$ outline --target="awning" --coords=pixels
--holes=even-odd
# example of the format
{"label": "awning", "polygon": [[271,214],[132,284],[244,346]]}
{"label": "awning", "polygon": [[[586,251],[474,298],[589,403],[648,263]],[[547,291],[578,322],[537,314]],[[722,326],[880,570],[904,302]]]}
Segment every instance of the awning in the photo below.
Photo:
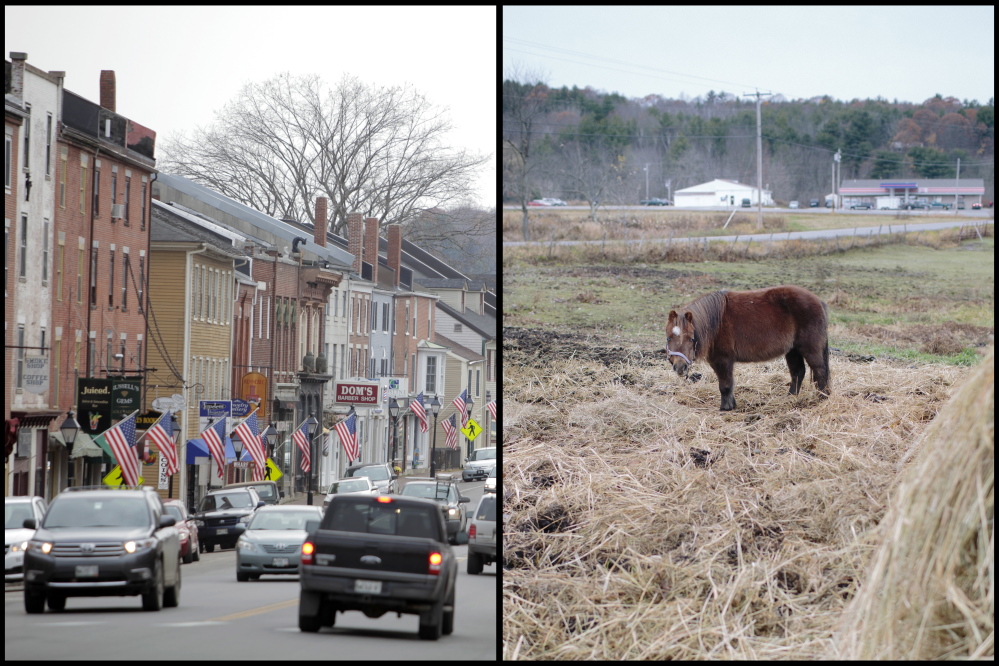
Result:
{"label": "awning", "polygon": [[[103,455],[104,451],[98,446],[88,434],[81,431],[77,433],[70,458],[74,459],[82,457],[99,458]],[[65,441],[61,431],[50,431],[49,435],[50,439],[54,440],[65,447]]]}
{"label": "awning", "polygon": [[[187,441],[187,449],[186,464],[197,464],[196,458],[201,458],[210,457],[207,446],[203,438],[195,438]],[[231,439],[227,437],[225,440],[225,454],[227,462],[236,460],[236,456]]]}

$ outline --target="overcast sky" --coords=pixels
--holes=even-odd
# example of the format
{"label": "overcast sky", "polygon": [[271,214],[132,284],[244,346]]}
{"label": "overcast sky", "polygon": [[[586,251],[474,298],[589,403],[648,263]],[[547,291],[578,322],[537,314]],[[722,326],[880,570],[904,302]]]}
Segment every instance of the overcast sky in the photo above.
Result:
{"label": "overcast sky", "polygon": [[937,94],[986,104],[994,95],[994,6],[962,7],[903,6],[879,7],[505,7],[503,13],[503,70],[507,75],[512,64],[543,73],[549,86],[585,86],[634,98],[654,94],[670,98],[702,96],[710,90],[740,95],[754,91],[778,93],[791,100],[826,95],[844,101],[879,97],[919,103]]}
{"label": "overcast sky", "polygon": [[[237,7],[5,7],[5,59],[13,51],[28,53],[28,63],[46,71],[66,70],[65,88],[99,103],[99,74],[104,69],[116,71],[117,112],[157,132],[158,140],[208,123],[245,83],[263,81],[285,70],[294,75],[317,74],[331,86],[349,73],[371,87],[410,84],[436,106],[447,107],[455,130],[450,137],[452,146],[495,158],[496,116],[496,7]],[[496,173],[492,159],[475,183],[480,206],[495,207]]]}

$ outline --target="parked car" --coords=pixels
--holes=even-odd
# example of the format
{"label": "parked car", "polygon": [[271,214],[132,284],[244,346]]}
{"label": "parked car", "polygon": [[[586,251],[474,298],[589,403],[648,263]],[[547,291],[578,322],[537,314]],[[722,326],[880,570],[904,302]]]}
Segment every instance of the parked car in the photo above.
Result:
{"label": "parked car", "polygon": [[260,498],[267,505],[278,505],[280,498],[285,495],[279,488],[277,483],[273,481],[265,480],[263,481],[249,481],[230,484],[225,485],[223,489],[251,487],[256,491]]}
{"label": "parked car", "polygon": [[908,210],[919,209],[928,209],[929,205],[925,202],[919,201],[912,201],[905,203],[902,207]]}
{"label": "parked car", "polygon": [[394,482],[398,477],[398,475],[389,463],[367,463],[365,464],[359,464],[348,467],[345,471],[344,478],[351,478],[362,476],[369,478],[374,484],[380,493],[389,493],[394,492],[395,488]]}
{"label": "parked car", "polygon": [[25,552],[24,565],[25,576],[24,599],[26,612],[30,614],[42,613],[46,604],[53,610],[63,610],[68,596],[141,596],[143,610],[154,611],[178,605],[181,586],[180,538],[175,517],[166,512],[157,493],[150,488],[120,490],[101,487],[67,489],[55,497],[40,524],[33,518],[24,521],[24,527],[36,531]]}
{"label": "parked car", "polygon": [[187,564],[200,560],[200,544],[198,538],[198,529],[193,518],[188,512],[186,507],[182,501],[177,499],[164,499],[163,503],[165,511],[176,519],[176,526],[180,534],[181,555],[183,563]]}
{"label": "parked car", "polygon": [[982,209],[982,204],[979,202],[975,202],[971,205],[973,210],[978,210]]}
{"label": "parked car", "polygon": [[671,202],[665,199],[659,198],[651,198],[651,199],[640,200],[640,205],[659,206],[666,206],[671,205]]}
{"label": "parked car", "polygon": [[357,477],[336,481],[331,484],[324,499],[323,509],[327,508],[333,497],[338,494],[352,494],[371,495],[380,494],[377,488],[370,478],[363,476],[357,476]]}
{"label": "parked car", "polygon": [[28,542],[34,534],[35,530],[26,528],[22,525],[26,519],[35,519],[37,523],[42,520],[47,508],[47,503],[42,497],[32,496],[7,496],[5,500],[5,582],[18,581],[23,579],[23,567],[24,553]]}
{"label": "parked car", "polygon": [[[809,204],[810,207],[819,207],[819,199],[810,199]],[[826,203],[826,207],[830,207],[832,202],[828,201]]]}
{"label": "parked car", "polygon": [[494,465],[494,466],[487,476],[482,490],[487,493],[490,492],[496,492],[497,488],[497,469],[498,465]]}
{"label": "parked car", "polygon": [[560,199],[556,198],[544,198],[541,200],[545,202],[551,206],[567,206],[566,202]]}
{"label": "parked car", "polygon": [[951,204],[947,203],[939,202],[933,202],[930,204],[930,208],[941,208],[945,210],[949,210],[951,208]]}
{"label": "parked car", "polygon": [[790,201],[789,206],[789,208],[794,209],[800,208],[799,207],[799,202],[797,201]]}
{"label": "parked car", "polygon": [[452,477],[446,474],[438,474],[436,478],[408,477],[399,494],[408,497],[416,497],[434,500],[439,504],[444,518],[446,522],[449,541],[454,545],[457,533],[465,530],[467,523],[467,511],[464,505],[470,502],[470,497],[462,496]]}
{"label": "parked car", "polygon": [[492,493],[486,493],[481,498],[469,521],[468,536],[467,565],[467,573],[474,575],[481,574],[484,565],[491,564],[496,561],[496,512],[497,496]]}
{"label": "parked car", "polygon": [[549,206],[552,205],[545,200],[541,199],[536,199],[527,203],[528,206]]}
{"label": "parked car", "polygon": [[825,205],[825,207],[830,208],[832,207],[832,200],[826,200]]}
{"label": "parked car", "polygon": [[742,207],[751,207],[751,199],[747,198],[743,198],[741,204]]}
{"label": "parked car", "polygon": [[483,479],[487,476],[489,469],[495,465],[496,461],[496,447],[487,447],[473,450],[472,454],[464,461],[462,475],[462,481],[468,481],[476,479]]}
{"label": "parked car", "polygon": [[262,574],[299,574],[301,547],[307,535],[305,527],[307,520],[322,520],[324,510],[320,507],[299,505],[263,506],[254,513],[245,530],[236,543],[236,577],[239,582],[259,579]]}
{"label": "parked car", "polygon": [[851,209],[859,209],[870,210],[872,207],[870,203],[862,202],[856,203],[850,206]]}
{"label": "parked car", "polygon": [[220,489],[208,492],[202,499],[194,516],[198,531],[199,540],[204,550],[212,553],[216,544],[223,548],[232,548],[245,529],[247,523],[254,512],[265,504],[253,488]]}

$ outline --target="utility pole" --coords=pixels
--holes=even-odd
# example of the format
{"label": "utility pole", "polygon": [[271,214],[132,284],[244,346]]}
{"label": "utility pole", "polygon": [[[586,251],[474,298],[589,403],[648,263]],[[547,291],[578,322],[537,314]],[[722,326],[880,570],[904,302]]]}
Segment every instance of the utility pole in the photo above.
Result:
{"label": "utility pole", "polygon": [[648,173],[649,169],[649,165],[647,162],[644,167],[646,179],[646,195],[645,199],[648,200],[649,198],[649,177]]}
{"label": "utility pole", "polygon": [[955,198],[954,202],[955,216],[957,216],[958,212],[959,183],[960,163],[960,158],[957,158],[957,166],[955,182]]}
{"label": "utility pole", "polygon": [[757,99],[757,165],[758,187],[758,215],[757,230],[763,230],[762,213],[762,200],[763,196],[762,183],[762,151],[761,128],[761,96],[765,95],[769,97],[770,93],[761,93],[758,92],[745,94],[742,96],[751,96],[755,95]]}
{"label": "utility pole", "polygon": [[837,173],[840,168],[841,162],[841,153],[839,148],[832,159],[834,159],[833,168],[833,201],[829,212],[834,213],[839,199],[838,192],[838,186],[839,180],[837,177]]}

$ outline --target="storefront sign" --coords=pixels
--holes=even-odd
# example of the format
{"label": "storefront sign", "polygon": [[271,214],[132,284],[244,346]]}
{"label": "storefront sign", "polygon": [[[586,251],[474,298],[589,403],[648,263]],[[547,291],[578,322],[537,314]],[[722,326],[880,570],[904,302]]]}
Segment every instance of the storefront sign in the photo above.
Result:
{"label": "storefront sign", "polygon": [[49,356],[29,356],[25,355],[22,374],[22,384],[25,390],[37,394],[43,394],[49,389]]}
{"label": "storefront sign", "polygon": [[257,414],[258,422],[266,422],[267,418],[267,377],[260,373],[254,372],[244,374],[241,380],[241,398],[250,404],[250,412],[255,407],[259,407]]}
{"label": "storefront sign", "polygon": [[141,407],[140,402],[142,381],[142,377],[124,377],[112,379],[112,419],[123,419]]}
{"label": "storefront sign", "polygon": [[379,383],[340,382],[335,383],[335,403],[371,406],[377,407],[379,404]]}
{"label": "storefront sign", "polygon": [[82,431],[90,435],[100,434],[111,427],[112,401],[112,380],[103,378],[78,378],[77,383],[77,405],[79,410],[77,420],[80,424]]}

